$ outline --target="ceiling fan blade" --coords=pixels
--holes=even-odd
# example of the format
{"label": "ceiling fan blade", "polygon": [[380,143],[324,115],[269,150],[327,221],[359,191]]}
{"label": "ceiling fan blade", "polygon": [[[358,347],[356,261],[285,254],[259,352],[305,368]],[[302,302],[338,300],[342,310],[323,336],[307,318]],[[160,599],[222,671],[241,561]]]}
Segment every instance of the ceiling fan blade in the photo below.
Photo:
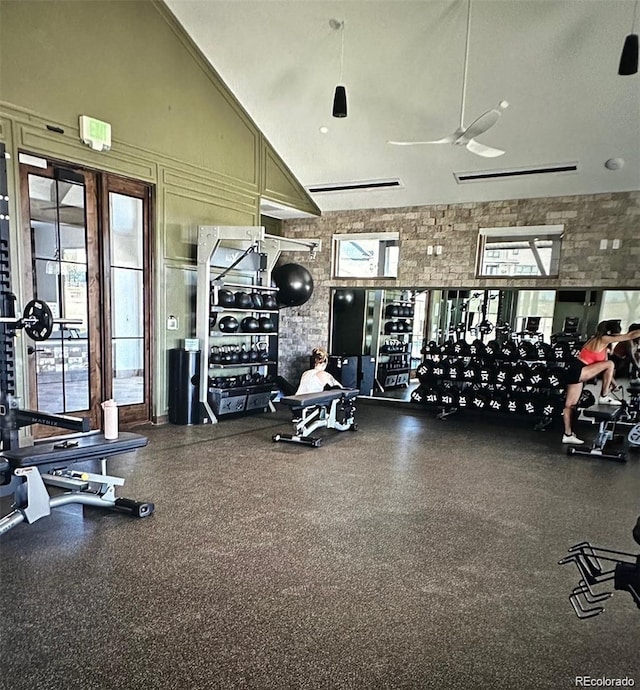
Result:
{"label": "ceiling fan blade", "polygon": [[498,107],[490,109],[481,115],[466,128],[461,139],[464,140],[476,138],[495,125],[501,115],[501,111],[509,106],[508,101],[501,101]]}
{"label": "ceiling fan blade", "polygon": [[470,139],[466,144],[466,148],[473,153],[480,156],[488,158],[492,158],[497,157],[503,155],[505,151],[492,147],[490,147],[480,143],[473,139]]}
{"label": "ceiling fan blade", "polygon": [[496,124],[500,116],[500,110],[493,109],[484,113],[469,125],[461,138],[470,140],[484,133]]}
{"label": "ceiling fan blade", "polygon": [[432,144],[450,144],[454,142],[456,138],[453,134],[438,140],[424,141],[388,141],[387,143],[392,145],[405,146],[417,145]]}

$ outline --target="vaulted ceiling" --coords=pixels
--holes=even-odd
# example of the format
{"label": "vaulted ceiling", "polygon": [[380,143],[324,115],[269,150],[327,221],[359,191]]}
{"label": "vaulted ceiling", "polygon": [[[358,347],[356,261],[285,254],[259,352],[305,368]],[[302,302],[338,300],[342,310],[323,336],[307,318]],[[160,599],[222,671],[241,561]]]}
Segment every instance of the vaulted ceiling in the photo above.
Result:
{"label": "vaulted ceiling", "polygon": [[[640,75],[618,76],[618,64],[625,36],[632,31],[635,0],[471,0],[469,24],[467,0],[357,0],[338,2],[319,0],[165,0],[167,5],[301,183],[308,186],[398,179],[399,187],[311,194],[322,211],[456,203],[635,190],[640,190]],[[469,54],[464,109],[464,126],[505,99],[510,104],[493,127],[476,140],[505,151],[501,157],[483,158],[462,147],[450,145],[392,146],[387,140],[435,140],[450,134],[460,126],[465,59]],[[471,182],[458,182],[455,173],[529,170],[576,163],[576,172],[520,174]],[[340,82],[342,39],[344,43],[342,78],[348,96],[348,117],[332,118],[333,89]],[[604,166],[616,159],[617,170]]]}

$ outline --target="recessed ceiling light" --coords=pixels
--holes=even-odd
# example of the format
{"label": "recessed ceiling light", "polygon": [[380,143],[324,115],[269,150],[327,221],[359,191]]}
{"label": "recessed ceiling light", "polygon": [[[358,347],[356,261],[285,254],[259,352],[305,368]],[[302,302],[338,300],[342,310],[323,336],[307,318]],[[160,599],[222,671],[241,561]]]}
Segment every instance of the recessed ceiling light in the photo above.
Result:
{"label": "recessed ceiling light", "polygon": [[321,126],[319,129],[319,131],[323,134],[327,134],[329,130],[327,126]]}

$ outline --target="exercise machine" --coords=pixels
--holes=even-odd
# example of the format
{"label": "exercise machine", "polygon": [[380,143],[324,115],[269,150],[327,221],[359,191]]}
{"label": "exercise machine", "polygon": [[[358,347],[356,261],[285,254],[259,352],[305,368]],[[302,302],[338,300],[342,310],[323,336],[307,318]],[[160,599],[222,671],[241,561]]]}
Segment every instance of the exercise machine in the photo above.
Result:
{"label": "exercise machine", "polygon": [[[106,462],[109,457],[130,452],[147,444],[147,438],[138,434],[121,432],[117,439],[108,440],[101,434],[90,434],[38,443],[34,446],[3,451],[0,457],[0,480],[2,484],[13,484],[14,503],[11,511],[0,518],[0,536],[23,522],[31,524],[42,518],[50,515],[53,508],[74,503],[110,509],[137,517],[147,517],[153,513],[155,505],[116,497],[115,488],[124,484],[125,479],[106,474]],[[102,465],[99,473],[69,469],[72,464],[98,459]]]}
{"label": "exercise machine", "polygon": [[[582,619],[594,617],[604,612],[603,602],[612,596],[613,592],[606,590],[607,584],[613,582],[614,590],[629,592],[636,606],[640,609],[640,555],[594,546],[588,542],[581,542],[569,548],[568,555],[558,561],[560,565],[574,562],[580,574],[579,584],[572,590],[569,600],[578,618]],[[632,533],[635,543],[640,544],[640,516]]]}
{"label": "exercise machine", "polygon": [[359,389],[333,389],[320,392],[288,396],[280,398],[280,403],[290,408],[292,413],[293,434],[278,433],[271,437],[274,442],[283,441],[300,443],[317,447],[321,446],[322,438],[310,436],[315,431],[320,428],[335,429],[339,431],[356,431],[354,400],[359,393]]}
{"label": "exercise machine", "polygon": [[599,430],[590,448],[579,446],[567,446],[567,455],[579,454],[626,463],[626,456],[624,452],[617,452],[611,451],[606,447],[616,439],[616,424],[623,419],[625,404],[620,406],[602,405],[594,405],[583,410],[584,417],[590,419],[599,424]]}

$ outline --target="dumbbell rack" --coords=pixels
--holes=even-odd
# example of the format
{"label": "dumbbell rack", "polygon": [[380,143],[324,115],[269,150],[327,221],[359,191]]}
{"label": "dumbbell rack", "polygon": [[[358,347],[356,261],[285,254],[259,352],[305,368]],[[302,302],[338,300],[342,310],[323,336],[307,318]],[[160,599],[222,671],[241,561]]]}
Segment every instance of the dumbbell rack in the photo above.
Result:
{"label": "dumbbell rack", "polygon": [[[443,418],[460,410],[465,409],[526,416],[536,420],[535,429],[545,429],[560,415],[564,405],[564,371],[569,360],[576,353],[566,346],[537,348],[520,347],[512,341],[501,344],[497,341],[491,341],[485,346],[478,339],[471,344],[462,341],[445,343],[439,346],[432,342],[423,348],[424,359],[416,371],[420,384],[411,394],[411,401],[440,409],[439,417]],[[577,407],[587,407],[596,402],[589,391],[584,391]]]}
{"label": "dumbbell rack", "polygon": [[415,306],[411,293],[390,290],[382,292],[386,298],[381,301],[377,317],[380,327],[377,337],[378,360],[376,378],[379,386],[383,390],[409,385],[411,370],[411,352],[413,329],[413,321]]}

